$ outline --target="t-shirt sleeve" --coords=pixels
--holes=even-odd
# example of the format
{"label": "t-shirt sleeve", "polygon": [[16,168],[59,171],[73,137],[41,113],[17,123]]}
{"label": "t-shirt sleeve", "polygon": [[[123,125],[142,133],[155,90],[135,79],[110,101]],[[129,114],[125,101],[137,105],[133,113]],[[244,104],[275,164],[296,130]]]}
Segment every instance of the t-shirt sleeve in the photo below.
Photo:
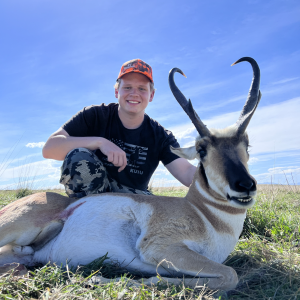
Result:
{"label": "t-shirt sleeve", "polygon": [[181,147],[172,133],[171,131],[165,130],[165,138],[162,144],[162,146],[160,156],[160,162],[161,160],[163,164],[166,165],[179,158],[180,157],[173,153],[172,153],[170,149],[170,146],[173,146],[175,148]]}
{"label": "t-shirt sleeve", "polygon": [[89,136],[96,136],[97,133],[95,132],[97,120],[102,117],[104,118],[104,116],[98,116],[99,112],[97,112],[95,107],[93,106],[87,106],[89,107],[85,107],[64,124],[62,127],[70,136],[80,137]]}

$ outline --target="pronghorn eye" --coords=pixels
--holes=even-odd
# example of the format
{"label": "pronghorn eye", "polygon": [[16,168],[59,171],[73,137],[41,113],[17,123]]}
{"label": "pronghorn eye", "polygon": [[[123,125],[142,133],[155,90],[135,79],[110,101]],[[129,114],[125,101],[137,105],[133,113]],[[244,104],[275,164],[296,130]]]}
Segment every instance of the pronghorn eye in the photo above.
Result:
{"label": "pronghorn eye", "polygon": [[200,156],[200,158],[204,158],[207,153],[206,150],[202,149],[201,148],[198,152]]}

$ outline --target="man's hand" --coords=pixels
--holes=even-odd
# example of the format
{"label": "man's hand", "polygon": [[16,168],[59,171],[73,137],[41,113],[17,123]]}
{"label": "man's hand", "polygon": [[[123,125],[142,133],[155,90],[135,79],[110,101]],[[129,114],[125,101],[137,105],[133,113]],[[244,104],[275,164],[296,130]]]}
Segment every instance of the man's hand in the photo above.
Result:
{"label": "man's hand", "polygon": [[121,172],[126,167],[127,163],[126,153],[123,150],[113,143],[106,139],[102,138],[101,141],[100,146],[99,148],[102,153],[107,156],[107,160],[113,164],[114,166],[119,167],[118,172]]}

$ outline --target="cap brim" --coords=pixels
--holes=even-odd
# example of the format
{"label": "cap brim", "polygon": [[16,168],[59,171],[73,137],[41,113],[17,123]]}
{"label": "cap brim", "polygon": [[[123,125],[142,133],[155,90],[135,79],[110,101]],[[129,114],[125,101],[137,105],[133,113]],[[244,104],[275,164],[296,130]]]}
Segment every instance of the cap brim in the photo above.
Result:
{"label": "cap brim", "polygon": [[125,75],[131,73],[139,73],[147,77],[150,81],[151,82],[153,83],[153,80],[152,79],[148,74],[138,70],[130,70],[130,71],[122,73],[117,79],[119,79],[123,77]]}

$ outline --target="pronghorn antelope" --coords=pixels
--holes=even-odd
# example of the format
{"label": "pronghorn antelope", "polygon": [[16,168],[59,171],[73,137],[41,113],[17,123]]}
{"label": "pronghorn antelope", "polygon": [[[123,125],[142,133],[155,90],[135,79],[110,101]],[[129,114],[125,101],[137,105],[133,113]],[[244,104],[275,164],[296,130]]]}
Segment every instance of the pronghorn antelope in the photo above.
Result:
{"label": "pronghorn antelope", "polygon": [[221,264],[233,249],[238,241],[246,214],[246,210],[254,204],[256,192],[256,181],[249,173],[247,165],[248,157],[248,137],[245,130],[257,106],[261,96],[259,89],[260,73],[257,63],[252,58],[246,57],[238,60],[235,64],[244,61],[250,62],[253,69],[253,80],[246,103],[238,120],[233,126],[219,130],[209,130],[202,122],[194,110],[190,101],[187,101],[174,82],[174,73],[178,72],[184,75],[182,71],[176,68],[170,70],[169,83],[173,94],[190,118],[199,134],[194,146],[186,149],[181,148],[171,149],[177,155],[190,159],[199,158],[199,163],[195,176],[187,194],[184,198],[111,193],[107,194],[91,195],[72,202],[69,198],[53,193],[38,193],[16,201],[0,210],[0,265],[15,262],[29,264],[53,262],[64,265],[68,259],[70,265],[86,264],[108,252],[111,258],[127,265],[127,270],[138,270],[144,274],[177,275],[187,274],[197,277],[198,285],[206,282],[209,288],[226,290],[234,288],[238,281],[237,274],[232,268]]}

